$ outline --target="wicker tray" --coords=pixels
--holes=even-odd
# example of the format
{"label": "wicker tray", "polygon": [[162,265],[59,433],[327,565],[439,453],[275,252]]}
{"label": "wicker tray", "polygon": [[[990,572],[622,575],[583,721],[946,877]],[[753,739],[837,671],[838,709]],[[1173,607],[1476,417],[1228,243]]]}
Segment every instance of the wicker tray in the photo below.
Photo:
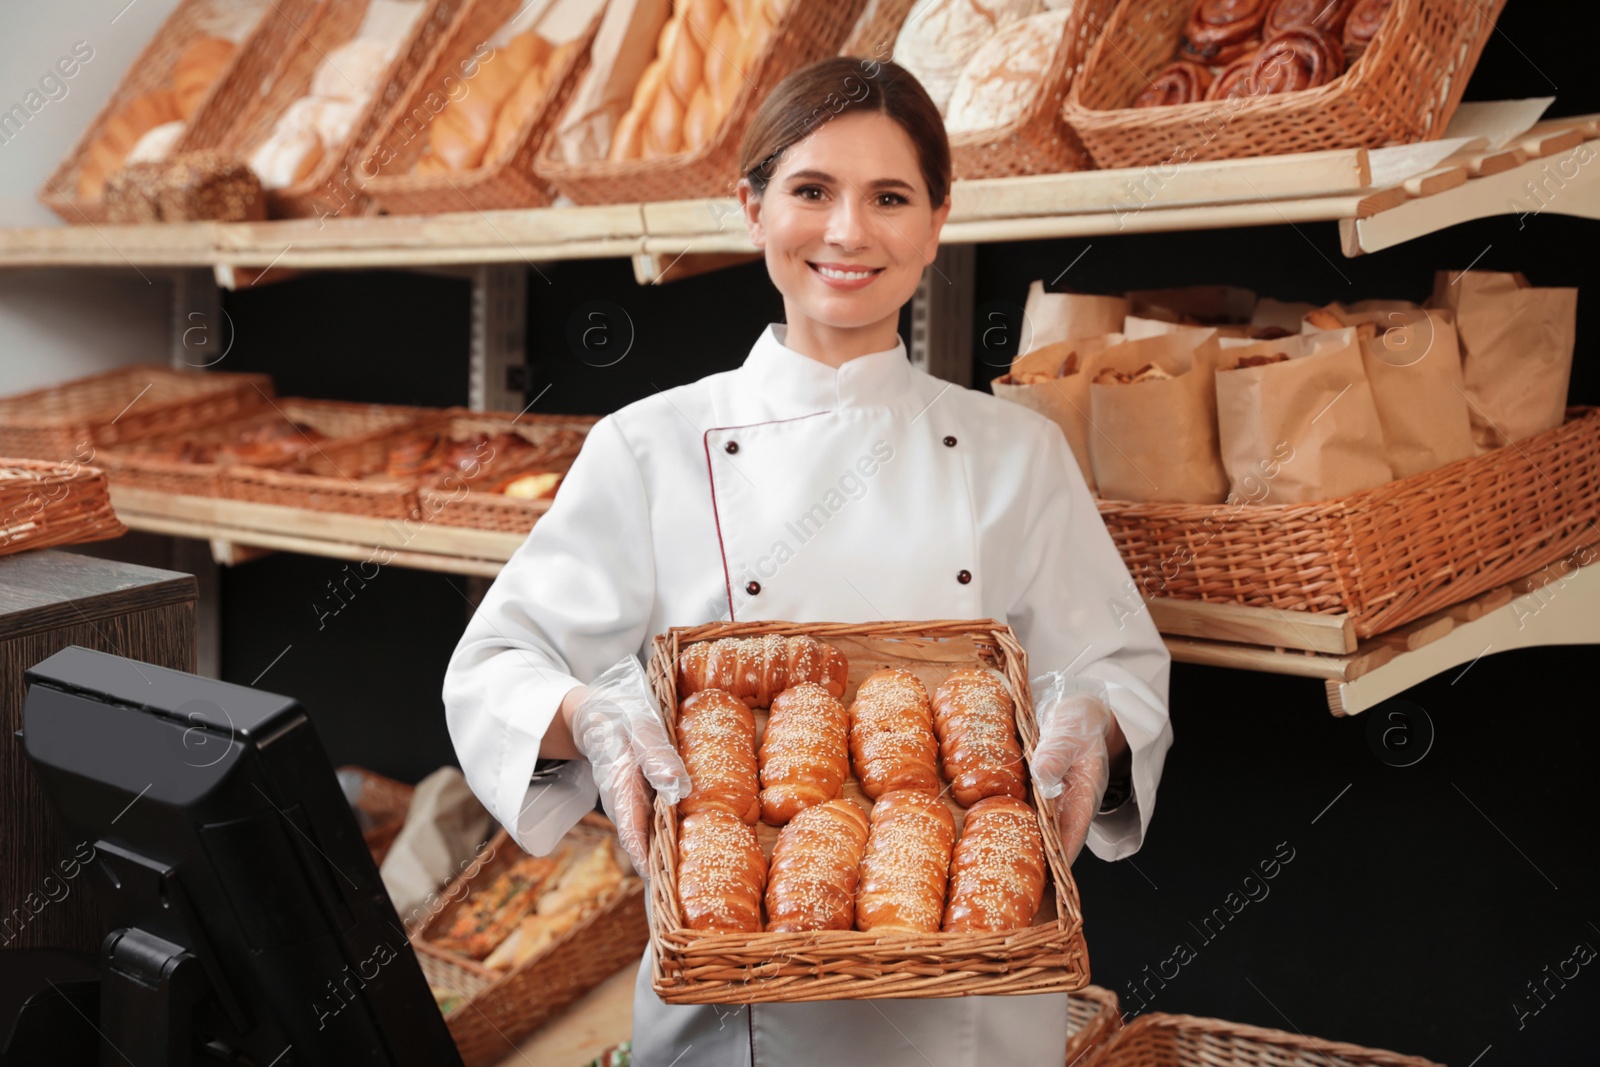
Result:
{"label": "wicker tray", "polygon": [[136,365],[0,399],[0,455],[52,460],[91,460],[95,448],[208,425],[230,419],[258,405],[274,391],[267,375],[173,370],[157,366]]}
{"label": "wicker tray", "polygon": [[[475,863],[440,895],[447,903],[421,926],[412,940],[429,985],[460,992],[466,999],[445,1017],[466,1067],[483,1067],[505,1058],[507,1048],[629,963],[637,961],[648,941],[643,880],[627,873],[620,891],[538,955],[503,973],[432,943],[429,939],[450,921],[459,902],[469,896],[471,883],[487,882],[523,853],[503,828],[493,837],[481,863]],[[632,871],[608,820],[591,812],[563,839],[615,848],[623,871]]]}
{"label": "wicker tray", "polygon": [[[79,178],[91,145],[99,139],[108,121],[133,98],[169,86],[174,66],[188,46],[204,34],[204,19],[209,10],[227,4],[230,0],[181,0],[124,75],[114,92],[39,192],[40,201],[69,223],[105,223],[106,211],[103,201],[80,199],[77,194]],[[191,117],[173,153],[219,146],[230,128],[240,120],[241,105],[251,99],[255,90],[284,53],[299,42],[297,26],[307,21],[324,0],[275,0],[260,3],[261,18],[239,47]]]}
{"label": "wicker tray", "polygon": [[451,475],[419,488],[419,502],[432,523],[518,533],[526,533],[551,504],[551,500],[523,500],[494,493],[494,486],[515,475],[545,471],[568,471],[597,417],[472,412],[464,409],[451,409],[436,431],[458,441],[476,433],[514,433],[538,447],[536,453],[512,462],[491,456],[470,481]]}
{"label": "wicker tray", "polygon": [[60,463],[23,459],[0,458],[0,556],[55,545],[91,542],[119,537],[127,531],[111,507],[106,478],[102,470],[72,462]]}
{"label": "wicker tray", "polygon": [[[239,440],[241,434],[257,427],[287,421],[307,425],[332,439],[349,439],[415,422],[428,414],[424,409],[283,397],[269,405],[265,402],[227,422],[173,434],[166,434],[101,450],[97,457],[116,485],[183,495],[223,496],[225,463],[221,461],[191,462],[170,457],[168,449],[187,443],[225,444]],[[342,440],[324,441],[319,447],[336,447]],[[314,447],[308,440],[301,451]]]}
{"label": "wicker tray", "polygon": [[[463,0],[419,0],[425,7],[370,100],[362,110],[344,144],[326,151],[314,171],[299,183],[266,192],[269,214],[278,217],[349,216],[363,213],[368,205],[355,174],[365,148],[447,31]],[[302,23],[293,46],[280,51],[274,69],[248,84],[238,80],[229,87],[229,106],[237,109],[238,118],[220,147],[245,158],[270,134],[283,111],[309,91],[313,75],[325,56],[356,34],[369,6],[368,0],[323,0]]]}
{"label": "wicker tray", "polygon": [[[1052,805],[1037,805],[1049,872],[1042,910],[1028,929],[999,933],[879,933],[848,931],[793,933],[704,933],[683,928],[677,889],[678,818],[674,807],[657,797],[650,856],[651,930],[654,990],[668,1003],[739,1003],[1070,992],[1088,984],[1089,971],[1077,891],[1067,863]],[[697,641],[764,634],[808,634],[835,646],[848,657],[847,707],[860,681],[879,667],[901,667],[918,676],[931,693],[953,669],[981,664],[1001,670],[1016,700],[1017,725],[1025,750],[1031,750],[1037,736],[1028,681],[1026,655],[1009,628],[989,619],[864,624],[768,622],[720,623],[674,628],[656,637],[648,671],[670,735],[676,744],[676,667],[681,650]],[[759,822],[755,829],[769,858],[779,829]],[[870,808],[853,776],[846,781],[845,795]],[[965,813],[948,800],[959,828]],[[757,710],[758,728],[767,714]]]}
{"label": "wicker tray", "polygon": [[376,864],[380,866],[405,823],[415,790],[413,786],[384,776],[358,766],[346,765],[337,769],[340,775],[352,773],[361,778],[361,788],[353,806],[369,818],[372,825],[362,833]]}
{"label": "wicker tray", "polygon": [[1286,505],[1225,505],[1151,504],[1098,500],[1099,511],[1142,594],[1352,616],[1358,637],[1370,637],[1526,575],[1565,556],[1591,536],[1588,532],[1600,514],[1600,407],[1570,407],[1563,426],[1495,450],[1369,490],[1321,503]]}
{"label": "wicker tray", "polygon": [[[1119,0],[1081,0],[1070,7],[1062,38],[1033,96],[1013,123],[994,129],[949,135],[954,178],[973,179],[1053,173],[1090,169],[1095,166],[1077,134],[1067,124],[1061,111],[1072,81],[1077,77],[1093,45]],[[885,0],[864,17],[841,50],[841,54],[886,59],[915,0]]]}
{"label": "wicker tray", "polygon": [[1184,1015],[1146,1013],[1133,1020],[1082,1061],[1083,1067],[1440,1067],[1431,1060],[1232,1022]]}
{"label": "wicker tray", "polygon": [[1194,0],[1122,0],[1069,92],[1063,114],[1101,168],[1123,168],[1430,140],[1442,137],[1505,0],[1396,0],[1374,42],[1344,75],[1321,87],[1269,96],[1138,109],[1129,106],[1150,75],[1171,61]]}
{"label": "wicker tray", "polygon": [[423,70],[383,121],[362,153],[358,174],[364,190],[382,210],[396,215],[543,207],[552,204],[554,192],[534,175],[533,160],[557,117],[563,112],[577,82],[588,68],[591,44],[602,15],[597,14],[561,67],[552,71],[544,101],[527,116],[505,154],[469,172],[414,175],[412,171],[427,141],[428,123],[416,121],[415,114],[431,115],[424,103],[450,75],[524,5],[518,0],[467,0],[461,12]]}
{"label": "wicker tray", "polygon": [[1110,990],[1094,985],[1089,985],[1069,995],[1068,1004],[1069,1035],[1065,1055],[1065,1067],[1085,1067],[1094,1051],[1122,1026],[1122,1016],[1118,996]]}
{"label": "wicker tray", "polygon": [[867,0],[788,0],[760,56],[755,60],[731,106],[708,141],[694,151],[651,160],[567,162],[552,155],[553,138],[547,138],[535,161],[535,173],[577,204],[627,203],[730,196],[739,176],[735,174],[740,139],[759,102],[788,74],[815,61],[838,53]]}
{"label": "wicker tray", "polygon": [[440,413],[428,409],[397,408],[412,417],[355,437],[316,444],[295,457],[262,466],[229,465],[220,476],[223,497],[290,507],[391,519],[420,519],[416,480],[391,476],[387,472],[390,447],[436,421]]}

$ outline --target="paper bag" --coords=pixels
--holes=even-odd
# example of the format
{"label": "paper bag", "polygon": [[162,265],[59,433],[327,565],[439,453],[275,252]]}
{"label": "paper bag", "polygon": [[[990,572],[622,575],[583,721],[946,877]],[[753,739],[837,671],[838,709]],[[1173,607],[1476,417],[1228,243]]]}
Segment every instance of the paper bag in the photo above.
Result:
{"label": "paper bag", "polygon": [[1122,333],[1130,340],[1166,334],[1184,334],[1194,337],[1197,345],[1206,333],[1214,333],[1221,347],[1225,348],[1257,339],[1270,339],[1276,336],[1299,331],[1298,324],[1295,331],[1287,331],[1279,327],[1260,327],[1248,324],[1226,324],[1215,326],[1190,325],[1173,321],[1130,315],[1124,319]]}
{"label": "paper bag", "polygon": [[[1230,497],[1249,503],[1305,503],[1335,498],[1392,481],[1382,429],[1366,375],[1355,328],[1257,342],[1222,352],[1215,382],[1221,455],[1228,475]],[[1261,366],[1241,366],[1241,360],[1287,354],[1288,360]]]}
{"label": "paper bag", "polygon": [[1090,377],[1109,367],[1130,374],[1151,363],[1175,377],[1169,379],[1128,384],[1089,384],[1091,428],[1090,455],[1101,497],[1144,502],[1216,503],[1222,500],[1228,483],[1218,447],[1213,373],[1221,353],[1215,335],[1209,332],[1198,344],[1188,334],[1165,334],[1115,345],[1102,352]]}
{"label": "paper bag", "polygon": [[1577,290],[1572,288],[1534,288],[1522,274],[1440,271],[1436,276],[1432,307],[1454,311],[1463,362],[1463,375],[1476,447],[1480,453],[1557,427],[1563,424],[1575,341]]}
{"label": "paper bag", "polygon": [[609,151],[615,127],[631,104],[634,91],[646,67],[654,57],[659,35],[671,12],[670,0],[610,0],[592,45],[590,67],[575,89],[553,135],[552,157],[570,164],[603,160]]}
{"label": "paper bag", "polygon": [[1031,282],[1024,310],[1025,340],[1033,349],[1064,341],[1103,336],[1120,330],[1129,306],[1124,297],[1066,293],[1047,293],[1041,280]]}
{"label": "paper bag", "polygon": [[427,917],[429,897],[464,869],[480,843],[486,838],[491,822],[491,815],[475,797],[458,768],[446,766],[432,773],[417,784],[405,823],[381,865],[380,876],[408,933],[418,928]]}
{"label": "paper bag", "polygon": [[1091,491],[1096,490],[1089,450],[1090,437],[1088,379],[1082,372],[1099,353],[1123,340],[1119,333],[1105,336],[1052,344],[1031,351],[1014,360],[1009,373],[993,380],[990,386],[995,396],[1020,404],[1049,418],[1060,427]]}
{"label": "paper bag", "polygon": [[[1405,478],[1475,454],[1454,319],[1450,311],[1426,311],[1413,304],[1395,301],[1367,301],[1345,308],[1335,303],[1319,310],[1348,326],[1357,327],[1365,369],[1381,425],[1390,465],[1396,478]],[[1305,332],[1317,332],[1317,327],[1308,319]]]}

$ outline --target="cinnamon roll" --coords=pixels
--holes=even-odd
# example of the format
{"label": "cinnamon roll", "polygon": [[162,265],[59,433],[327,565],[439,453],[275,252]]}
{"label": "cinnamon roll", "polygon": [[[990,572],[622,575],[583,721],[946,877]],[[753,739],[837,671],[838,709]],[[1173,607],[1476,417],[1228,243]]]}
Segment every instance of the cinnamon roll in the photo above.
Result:
{"label": "cinnamon roll", "polygon": [[1186,23],[1177,58],[1208,65],[1224,65],[1254,48],[1259,41],[1270,0],[1198,0]]}
{"label": "cinnamon roll", "polygon": [[1332,37],[1314,29],[1300,28],[1282,32],[1264,42],[1245,81],[1247,95],[1270,95],[1313,88],[1326,84],[1344,72],[1345,62],[1342,46]]}
{"label": "cinnamon roll", "polygon": [[1314,28],[1337,38],[1341,34],[1353,4],[1353,0],[1275,0],[1265,19],[1263,33],[1264,37],[1271,37],[1285,30],[1295,28]]}
{"label": "cinnamon roll", "polygon": [[1343,26],[1342,43],[1347,63],[1353,63],[1367,49],[1392,5],[1394,0],[1356,0]]}
{"label": "cinnamon roll", "polygon": [[1225,100],[1237,96],[1249,95],[1247,79],[1254,66],[1257,52],[1251,52],[1235,60],[1221,71],[1211,83],[1206,94],[1206,100],[1211,101]]}
{"label": "cinnamon roll", "polygon": [[1209,70],[1200,64],[1182,60],[1178,60],[1161,69],[1151,78],[1149,86],[1138,95],[1133,104],[1135,108],[1151,107],[1190,103],[1204,99],[1213,79]]}

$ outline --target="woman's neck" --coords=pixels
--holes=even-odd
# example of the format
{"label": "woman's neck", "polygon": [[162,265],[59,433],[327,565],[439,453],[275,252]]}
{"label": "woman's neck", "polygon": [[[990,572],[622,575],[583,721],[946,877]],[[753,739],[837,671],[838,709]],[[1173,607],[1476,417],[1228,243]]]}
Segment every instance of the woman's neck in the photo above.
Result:
{"label": "woman's neck", "polygon": [[899,310],[876,323],[858,327],[836,327],[796,314],[786,307],[787,326],[784,346],[837,369],[850,360],[860,356],[895,348],[898,341]]}

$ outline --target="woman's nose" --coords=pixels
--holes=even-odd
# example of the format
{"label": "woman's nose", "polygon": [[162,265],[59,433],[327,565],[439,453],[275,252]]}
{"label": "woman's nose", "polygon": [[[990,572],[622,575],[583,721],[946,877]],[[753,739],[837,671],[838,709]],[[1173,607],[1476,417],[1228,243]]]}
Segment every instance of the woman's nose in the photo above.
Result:
{"label": "woman's nose", "polygon": [[849,249],[859,249],[866,244],[869,231],[869,221],[866,215],[867,207],[853,196],[845,196],[835,200],[835,205],[829,216],[826,238],[830,244]]}

